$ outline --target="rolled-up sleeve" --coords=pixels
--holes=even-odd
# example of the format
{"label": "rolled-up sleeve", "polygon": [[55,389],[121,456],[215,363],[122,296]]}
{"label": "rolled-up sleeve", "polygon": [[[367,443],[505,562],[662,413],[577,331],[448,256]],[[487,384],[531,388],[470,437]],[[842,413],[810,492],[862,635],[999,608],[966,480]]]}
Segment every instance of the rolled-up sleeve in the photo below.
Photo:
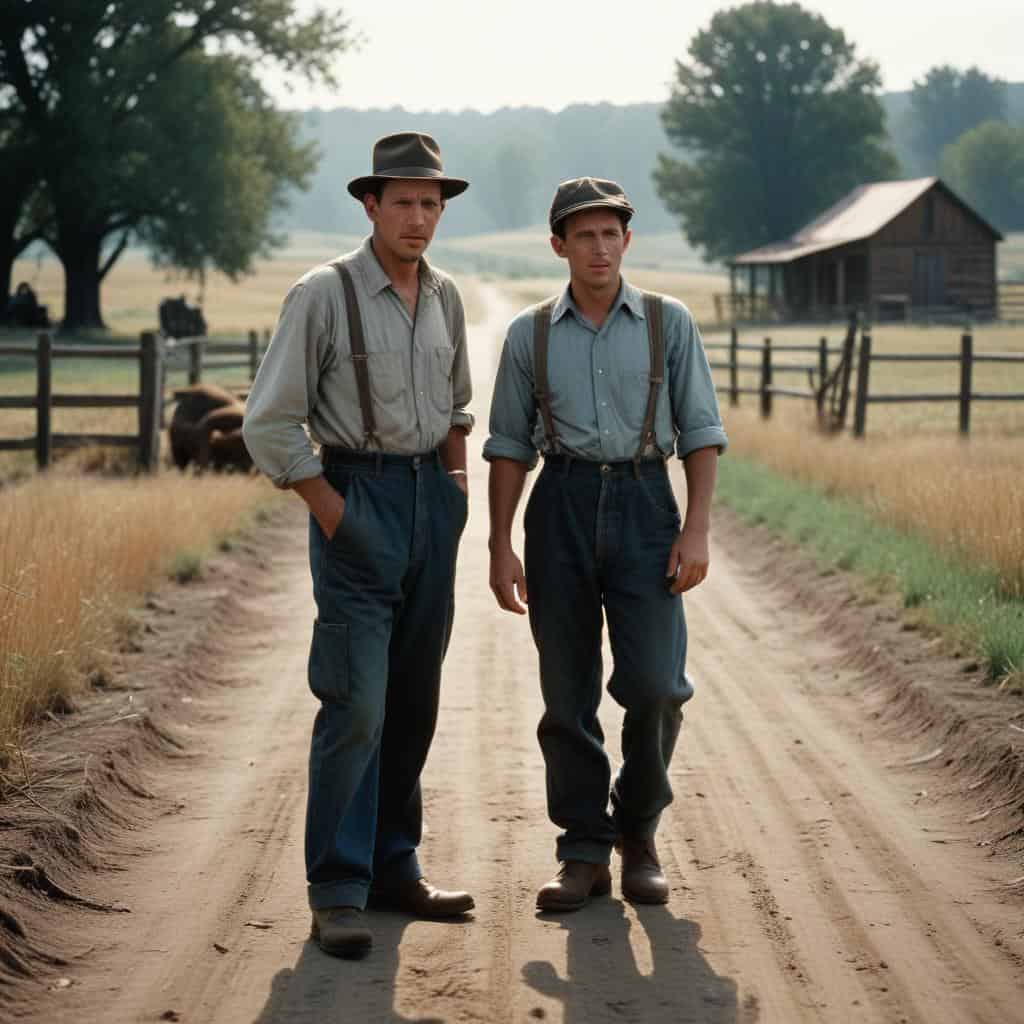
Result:
{"label": "rolled-up sleeve", "polygon": [[450,426],[462,428],[469,435],[474,425],[475,419],[468,409],[472,396],[472,386],[469,362],[465,313],[461,295],[453,285],[453,344],[455,352],[452,374],[452,385],[453,405]]}
{"label": "rolled-up sleeve", "polygon": [[324,320],[324,310],[309,282],[299,281],[286,296],[278,323],[247,400],[243,428],[244,441],[255,463],[277,487],[285,488],[299,481],[320,475],[323,469],[304,427],[316,402],[320,368],[328,356],[330,343]]}
{"label": "rolled-up sleeve", "polygon": [[721,419],[711,372],[697,326],[685,306],[673,304],[673,320],[677,316],[679,345],[675,349],[675,366],[670,368],[671,392],[673,415],[678,432],[675,451],[680,459],[701,448],[716,447],[720,455],[727,449],[728,441]]}
{"label": "rolled-up sleeve", "polygon": [[533,390],[533,373],[528,344],[532,337],[532,319],[526,318],[527,330],[523,330],[523,318],[512,322],[506,337],[495,382],[489,421],[489,436],[484,446],[483,457],[489,461],[496,458],[505,458],[526,463],[531,470],[538,462],[538,453],[532,440],[537,416]]}

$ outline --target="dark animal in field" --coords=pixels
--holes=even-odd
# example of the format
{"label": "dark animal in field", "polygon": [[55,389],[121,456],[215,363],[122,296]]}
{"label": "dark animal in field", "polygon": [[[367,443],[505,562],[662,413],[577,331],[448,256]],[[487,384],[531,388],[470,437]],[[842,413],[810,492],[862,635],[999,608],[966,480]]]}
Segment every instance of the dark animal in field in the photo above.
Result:
{"label": "dark animal in field", "polygon": [[217,409],[207,414],[194,428],[196,451],[195,461],[200,469],[212,468],[218,471],[231,468],[247,471],[252,468],[253,462],[242,437],[242,426],[245,407],[238,404]]}
{"label": "dark animal in field", "polygon": [[207,325],[200,307],[189,307],[183,295],[178,298],[166,298],[159,304],[158,313],[161,331],[165,337],[181,338],[206,336]]}
{"label": "dark animal in field", "polygon": [[214,385],[199,384],[177,390],[173,393],[177,403],[169,428],[169,435],[173,460],[178,469],[183,469],[198,457],[198,449],[195,428],[207,415],[215,410],[227,408],[233,409],[239,415],[238,424],[245,407],[234,395]]}
{"label": "dark animal in field", "polygon": [[50,326],[47,306],[39,304],[35,291],[28,282],[20,282],[17,286],[15,292],[9,299],[4,312],[8,323],[14,326],[27,327],[46,327]]}

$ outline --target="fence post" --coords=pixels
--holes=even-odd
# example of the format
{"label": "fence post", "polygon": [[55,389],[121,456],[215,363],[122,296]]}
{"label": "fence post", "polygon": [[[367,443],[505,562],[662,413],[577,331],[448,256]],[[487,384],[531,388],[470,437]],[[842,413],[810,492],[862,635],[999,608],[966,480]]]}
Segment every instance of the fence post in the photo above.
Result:
{"label": "fence post", "polygon": [[857,390],[855,404],[853,435],[858,438],[862,438],[865,434],[866,420],[866,410],[868,402],[869,375],[871,356],[871,333],[867,330],[862,330],[857,369]]}
{"label": "fence post", "polygon": [[772,381],[771,338],[766,336],[763,343],[760,391],[760,410],[762,418],[770,418],[772,411],[772,395],[771,391]]}
{"label": "fence post", "polygon": [[140,377],[138,422],[139,426],[139,442],[138,459],[140,467],[148,473],[158,469],[160,438],[159,426],[162,401],[162,349],[154,332],[143,332],[140,336]]}
{"label": "fence post", "polygon": [[189,348],[189,362],[188,381],[190,386],[200,384],[202,375],[203,349],[204,342],[199,340],[190,341]]}
{"label": "fence post", "polygon": [[259,336],[257,330],[250,330],[248,334],[250,382],[254,381],[259,365],[260,358],[259,345]]}
{"label": "fence post", "polygon": [[730,329],[729,356],[729,384],[730,406],[737,406],[739,402],[738,381],[738,332],[734,323]]}
{"label": "fence post", "polygon": [[959,415],[959,431],[962,437],[969,437],[972,390],[973,355],[973,339],[971,327],[967,326],[961,338],[960,377]]}
{"label": "fence post", "polygon": [[50,464],[52,453],[51,415],[52,383],[52,343],[49,333],[40,333],[37,338],[36,358],[37,362],[36,425],[36,455],[37,467],[41,470],[46,469]]}
{"label": "fence post", "polygon": [[828,346],[826,337],[821,337],[819,341],[818,354],[818,384],[815,397],[816,409],[819,421],[822,415],[828,377]]}

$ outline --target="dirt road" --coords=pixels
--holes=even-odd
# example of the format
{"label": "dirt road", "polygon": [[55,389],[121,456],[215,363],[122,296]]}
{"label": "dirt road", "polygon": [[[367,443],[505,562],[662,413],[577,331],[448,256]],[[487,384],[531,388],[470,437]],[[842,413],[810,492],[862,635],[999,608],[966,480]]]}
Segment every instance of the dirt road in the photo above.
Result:
{"label": "dirt road", "polygon": [[[673,772],[676,800],[664,817],[659,844],[674,891],[668,907],[635,909],[614,895],[577,914],[541,919],[534,911],[535,890],[553,872],[553,829],[546,820],[542,766],[534,732],[540,713],[535,657],[525,620],[498,612],[487,589],[485,467],[472,457],[472,510],[460,558],[455,633],[446,668],[440,725],[425,778],[427,827],[422,857],[432,880],[473,890],[478,910],[466,923],[429,923],[373,912],[374,951],[364,962],[333,961],[309,942],[301,855],[306,759],[314,702],[305,685],[305,666],[312,613],[301,516],[277,531],[274,590],[249,595],[252,626],[226,636],[239,684],[201,696],[202,721],[190,730],[190,758],[171,760],[151,785],[169,811],[144,830],[144,848],[103,885],[131,914],[75,916],[76,935],[89,949],[67,973],[72,985],[40,996],[31,1020],[105,1022],[172,1020],[256,1024],[338,1021],[767,1022],[1004,1022],[1022,1019],[1020,904],[994,895],[1003,877],[967,837],[963,817],[921,799],[929,769],[904,766],[921,748],[884,739],[856,690],[858,675],[840,648],[822,639],[817,618],[754,570],[733,529],[716,535],[711,578],[687,603],[691,640],[689,667],[699,689],[689,709]],[[472,333],[480,411],[487,408],[487,381],[507,310],[492,293],[492,318]],[[616,752],[620,710],[606,697],[603,714],[611,750]]]}

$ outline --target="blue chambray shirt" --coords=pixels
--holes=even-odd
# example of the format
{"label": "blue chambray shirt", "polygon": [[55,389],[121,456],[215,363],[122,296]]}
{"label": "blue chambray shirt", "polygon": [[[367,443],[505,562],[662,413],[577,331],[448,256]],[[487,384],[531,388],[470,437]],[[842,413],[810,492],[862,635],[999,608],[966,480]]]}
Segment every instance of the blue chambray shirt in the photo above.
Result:
{"label": "blue chambray shirt", "polygon": [[[634,458],[639,443],[649,389],[650,359],[643,293],[623,280],[618,295],[599,330],[576,307],[568,285],[552,310],[548,349],[548,382],[552,415],[562,451],[580,458],[602,462]],[[721,454],[729,444],[721,420],[711,374],[697,327],[684,304],[667,296],[662,298],[667,371],[658,396],[655,419],[655,442],[658,452],[649,447],[644,456],[671,455],[673,448],[681,459],[699,448],[717,447]],[[483,450],[484,459],[509,458],[534,467],[545,446],[543,423],[534,398],[533,347],[534,306],[517,315],[509,326],[494,387],[489,425],[490,435]]]}

